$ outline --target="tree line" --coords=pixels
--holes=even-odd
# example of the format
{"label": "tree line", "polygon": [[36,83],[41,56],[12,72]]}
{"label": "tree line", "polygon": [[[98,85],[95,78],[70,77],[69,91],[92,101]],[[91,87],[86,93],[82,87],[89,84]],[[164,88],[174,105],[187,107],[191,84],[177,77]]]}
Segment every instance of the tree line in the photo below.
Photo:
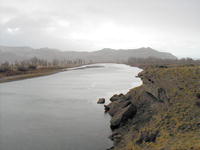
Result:
{"label": "tree line", "polygon": [[39,59],[35,57],[32,58],[27,60],[20,61],[16,61],[13,63],[11,63],[7,61],[3,63],[0,64],[0,73],[15,71],[27,71],[39,69],[44,68],[66,68],[75,66],[82,65],[86,63],[84,60],[80,59],[71,60],[63,59],[64,60],[53,59],[52,61],[42,60],[44,59]]}
{"label": "tree line", "polygon": [[[52,61],[49,61],[35,57],[32,58],[27,60],[20,61],[16,61],[13,63],[11,63],[7,61],[3,63],[0,64],[0,73],[11,72],[17,71],[22,72],[39,69],[46,68],[65,68],[77,66],[94,63],[92,60],[88,61],[86,61],[82,59],[77,59],[71,60],[65,59],[61,60],[57,59],[53,59]],[[127,64],[133,66],[147,66],[152,65],[156,66],[165,67],[165,65],[200,65],[200,60],[195,60],[191,58],[175,59],[163,59],[151,57],[147,58],[136,58],[132,57],[128,59],[127,62],[122,62],[125,64]],[[118,63],[120,62],[115,62]]]}

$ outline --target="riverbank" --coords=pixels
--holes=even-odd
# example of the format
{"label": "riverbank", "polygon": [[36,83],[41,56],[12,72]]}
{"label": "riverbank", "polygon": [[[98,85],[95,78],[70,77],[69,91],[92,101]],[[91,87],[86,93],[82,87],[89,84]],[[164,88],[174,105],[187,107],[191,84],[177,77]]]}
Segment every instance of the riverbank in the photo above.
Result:
{"label": "riverbank", "polygon": [[2,75],[0,78],[0,83],[13,81],[25,79],[32,78],[36,77],[49,75],[57,73],[62,71],[63,70],[58,68],[54,68],[48,69],[50,68],[46,68],[44,69],[38,69],[33,71],[25,72],[20,74],[14,75]]}
{"label": "riverbank", "polygon": [[10,74],[6,74],[0,73],[0,83],[13,81],[25,79],[37,77],[49,75],[64,71],[77,70],[87,69],[96,68],[102,68],[103,66],[96,64],[98,65],[93,66],[87,65],[75,65],[68,67],[62,67],[46,68],[42,68],[28,71],[20,72],[14,72]]}
{"label": "riverbank", "polygon": [[105,106],[105,110],[112,116],[110,123],[113,132],[110,138],[113,142],[114,146],[109,149],[120,150],[191,150],[200,150],[200,88],[200,66],[172,66],[166,67],[145,67],[143,72],[138,75],[144,84],[131,90],[126,94],[115,95],[110,99],[111,103]]}

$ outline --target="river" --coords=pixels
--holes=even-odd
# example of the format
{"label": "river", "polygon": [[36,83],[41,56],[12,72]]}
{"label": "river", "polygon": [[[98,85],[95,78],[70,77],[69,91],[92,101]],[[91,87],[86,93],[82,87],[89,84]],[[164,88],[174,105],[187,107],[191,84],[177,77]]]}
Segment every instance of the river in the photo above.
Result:
{"label": "river", "polygon": [[117,93],[126,93],[130,88],[142,85],[141,80],[135,77],[141,70],[140,69],[120,64],[96,64],[92,67],[66,71],[51,75],[29,79],[10,82],[0,84],[0,149],[3,150],[104,150],[112,145],[112,143],[108,138],[111,132],[109,126],[110,117],[106,114],[104,114],[104,106],[96,103],[98,98],[105,97],[108,104],[109,102],[108,98]]}

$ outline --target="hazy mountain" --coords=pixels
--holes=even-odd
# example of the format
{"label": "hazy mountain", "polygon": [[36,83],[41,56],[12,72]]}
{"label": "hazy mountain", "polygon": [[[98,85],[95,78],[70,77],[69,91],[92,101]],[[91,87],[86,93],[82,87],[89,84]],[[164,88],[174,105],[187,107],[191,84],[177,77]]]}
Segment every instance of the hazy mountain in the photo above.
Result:
{"label": "hazy mountain", "polygon": [[157,51],[151,48],[128,49],[118,49],[118,50],[106,48],[98,51],[88,52],[83,52],[85,51],[80,52],[76,51],[62,51],[55,49],[43,48],[39,49],[35,49],[28,47],[14,47],[0,46],[0,62],[4,62],[6,61],[13,62],[17,60],[19,61],[22,60],[29,59],[33,57],[36,57],[42,59],[48,60],[50,61],[54,59],[58,59],[60,60],[67,59],[71,60],[76,59],[83,59],[87,61],[100,62],[116,62],[125,61],[129,58],[131,57],[140,58],[144,58],[153,57],[165,59],[176,59],[176,57],[170,53],[162,52]]}

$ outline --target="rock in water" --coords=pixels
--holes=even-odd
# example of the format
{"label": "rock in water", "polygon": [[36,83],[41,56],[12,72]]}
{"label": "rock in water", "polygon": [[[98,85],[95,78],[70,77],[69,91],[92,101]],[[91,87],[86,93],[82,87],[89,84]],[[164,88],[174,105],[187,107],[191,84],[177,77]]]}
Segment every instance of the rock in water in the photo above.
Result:
{"label": "rock in water", "polygon": [[98,99],[97,104],[104,104],[105,102],[105,98],[99,98],[99,101]]}

